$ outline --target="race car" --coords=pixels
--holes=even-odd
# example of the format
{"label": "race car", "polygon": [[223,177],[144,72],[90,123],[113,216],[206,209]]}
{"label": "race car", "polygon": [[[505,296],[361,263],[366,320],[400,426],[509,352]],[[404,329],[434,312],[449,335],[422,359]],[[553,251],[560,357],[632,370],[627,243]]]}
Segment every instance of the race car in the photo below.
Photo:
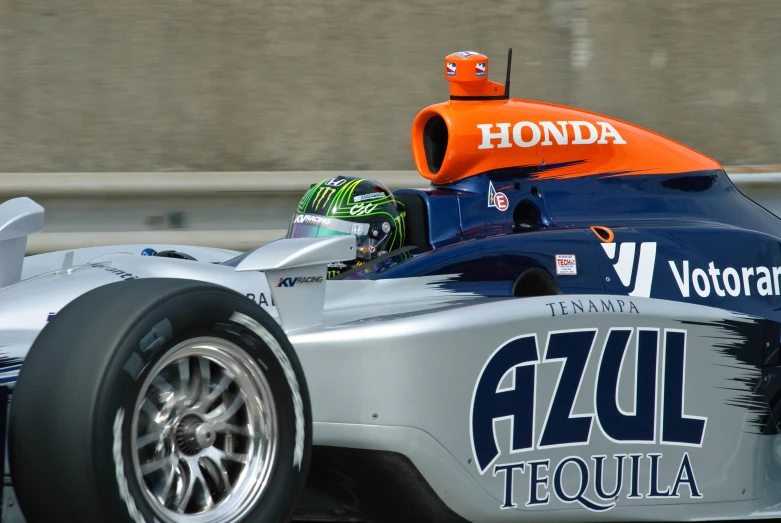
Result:
{"label": "race car", "polygon": [[[781,516],[781,361],[781,225],[778,218],[741,194],[716,161],[655,133],[601,114],[509,97],[509,56],[506,83],[488,81],[488,57],[470,50],[446,56],[443,75],[450,87],[450,100],[421,110],[412,124],[413,161],[430,188],[396,190],[391,197],[403,208],[404,244],[383,253],[362,250],[370,228],[346,226],[300,238],[292,234],[245,253],[179,245],[124,245],[24,256],[27,236],[43,229],[43,209],[27,197],[0,204],[0,392],[9,409],[3,522],[266,523],[282,521],[376,522],[647,521],[774,518]],[[328,201],[354,218],[367,212],[369,195]],[[325,214],[293,220],[315,228],[339,219]],[[329,263],[350,267],[328,278]],[[322,187],[341,187],[335,178]]]}

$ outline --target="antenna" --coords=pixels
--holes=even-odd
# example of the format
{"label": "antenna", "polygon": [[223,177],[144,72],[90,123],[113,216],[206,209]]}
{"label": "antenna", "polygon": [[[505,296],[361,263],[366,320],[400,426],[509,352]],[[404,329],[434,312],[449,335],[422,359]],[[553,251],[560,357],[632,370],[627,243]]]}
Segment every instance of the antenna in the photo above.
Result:
{"label": "antenna", "polygon": [[512,52],[512,48],[508,48],[507,65],[506,75],[505,88],[505,99],[509,100],[510,96],[509,97],[510,88],[511,72]]}

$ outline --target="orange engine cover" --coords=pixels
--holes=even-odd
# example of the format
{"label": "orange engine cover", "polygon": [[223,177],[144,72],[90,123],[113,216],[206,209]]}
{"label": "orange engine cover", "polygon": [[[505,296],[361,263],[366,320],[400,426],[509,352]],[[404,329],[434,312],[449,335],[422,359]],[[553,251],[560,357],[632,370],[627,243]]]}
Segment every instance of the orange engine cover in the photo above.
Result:
{"label": "orange engine cover", "polygon": [[[521,166],[540,166],[536,178],[565,178],[599,174],[619,176],[637,174],[665,174],[722,168],[717,162],[679,143],[652,132],[619,120],[581,110],[546,103],[504,98],[504,86],[487,81],[487,60],[484,55],[466,52],[447,56],[445,60],[445,78],[451,82],[451,101],[430,106],[419,113],[413,122],[411,139],[414,160],[419,173],[436,185],[451,183],[490,170]],[[474,76],[480,63],[486,64],[486,76]],[[452,63],[456,65],[452,72],[447,65]],[[500,99],[494,99],[495,93],[501,93]],[[476,101],[468,97],[484,97]]]}

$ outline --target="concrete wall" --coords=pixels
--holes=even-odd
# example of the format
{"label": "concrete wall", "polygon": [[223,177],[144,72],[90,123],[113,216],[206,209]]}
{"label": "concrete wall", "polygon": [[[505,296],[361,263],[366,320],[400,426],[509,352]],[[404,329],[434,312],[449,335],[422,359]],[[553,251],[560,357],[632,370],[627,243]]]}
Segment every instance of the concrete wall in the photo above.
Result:
{"label": "concrete wall", "polygon": [[0,171],[310,170],[412,168],[409,140],[410,123],[421,107],[446,99],[448,87],[442,77],[442,57],[453,51],[470,49],[490,54],[492,80],[502,81],[506,48],[514,47],[512,95],[572,105],[634,122],[679,140],[726,164],[781,163],[781,0],[129,0],[0,0]]}

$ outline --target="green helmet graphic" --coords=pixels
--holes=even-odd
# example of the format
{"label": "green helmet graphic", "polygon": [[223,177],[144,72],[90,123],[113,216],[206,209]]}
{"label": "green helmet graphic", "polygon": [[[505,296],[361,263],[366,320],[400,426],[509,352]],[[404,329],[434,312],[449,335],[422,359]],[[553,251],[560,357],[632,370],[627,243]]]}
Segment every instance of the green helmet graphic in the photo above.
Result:
{"label": "green helmet graphic", "polygon": [[[404,213],[402,204],[394,198],[389,189],[381,183],[372,179],[343,176],[327,179],[313,185],[300,201],[287,234],[287,238],[306,237],[318,237],[350,234],[356,236],[358,255],[354,264],[360,265],[380,255],[403,246],[405,233]],[[337,275],[350,266],[345,263],[338,263],[329,268],[329,278]]]}

